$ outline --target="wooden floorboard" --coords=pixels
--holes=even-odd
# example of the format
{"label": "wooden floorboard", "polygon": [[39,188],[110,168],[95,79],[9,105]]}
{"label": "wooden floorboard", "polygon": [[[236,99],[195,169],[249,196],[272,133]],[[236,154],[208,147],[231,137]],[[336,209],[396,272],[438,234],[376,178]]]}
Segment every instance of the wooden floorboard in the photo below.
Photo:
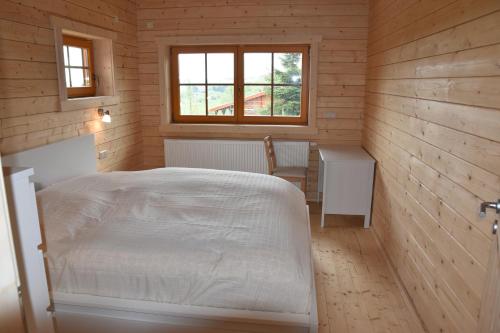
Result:
{"label": "wooden floorboard", "polygon": [[363,217],[331,215],[326,218],[327,228],[320,228],[320,209],[319,205],[311,204],[310,210],[312,229],[314,263],[317,289],[320,333],[393,332],[425,332],[419,320],[405,299],[405,295],[392,272],[381,247],[377,242],[372,229],[362,229]]}

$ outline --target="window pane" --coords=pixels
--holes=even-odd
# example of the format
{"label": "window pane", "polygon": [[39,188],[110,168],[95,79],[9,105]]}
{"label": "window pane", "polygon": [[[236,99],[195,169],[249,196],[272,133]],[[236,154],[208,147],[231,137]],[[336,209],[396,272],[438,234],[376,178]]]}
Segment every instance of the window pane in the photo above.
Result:
{"label": "window pane", "polygon": [[271,83],[272,59],[272,53],[244,53],[244,83]]}
{"label": "window pane", "polygon": [[64,61],[64,65],[67,66],[69,65],[68,54],[68,48],[67,46],[63,46]]}
{"label": "window pane", "polygon": [[234,115],[234,86],[208,86],[208,115],[230,116]]}
{"label": "window pane", "polygon": [[234,83],[234,53],[208,53],[207,56],[207,69],[208,83],[224,83],[229,84]]}
{"label": "window pane", "polygon": [[300,116],[301,108],[301,87],[293,86],[278,87],[274,86],[273,112],[273,116]]}
{"label": "window pane", "polygon": [[88,68],[89,66],[89,50],[84,48],[83,51],[83,66]]}
{"label": "window pane", "polygon": [[71,84],[72,87],[83,87],[85,86],[84,81],[84,76],[83,69],[79,68],[70,68]]}
{"label": "window pane", "polygon": [[200,53],[198,54],[179,54],[179,83],[188,83],[205,84],[205,53]]}
{"label": "window pane", "polygon": [[302,81],[302,53],[274,53],[274,83],[281,84],[300,84]]}
{"label": "window pane", "polygon": [[180,115],[206,115],[205,98],[205,86],[180,86]]}
{"label": "window pane", "polygon": [[70,76],[69,72],[69,68],[65,68],[65,73],[66,87],[71,87]]}
{"label": "window pane", "polygon": [[87,69],[85,69],[84,72],[84,76],[85,86],[89,86],[88,87],[92,86],[91,84],[90,71]]}
{"label": "window pane", "polygon": [[271,116],[271,86],[244,86],[244,116]]}
{"label": "window pane", "polygon": [[77,47],[70,46],[68,47],[69,51],[69,62],[70,66],[83,66],[82,57],[82,49]]}

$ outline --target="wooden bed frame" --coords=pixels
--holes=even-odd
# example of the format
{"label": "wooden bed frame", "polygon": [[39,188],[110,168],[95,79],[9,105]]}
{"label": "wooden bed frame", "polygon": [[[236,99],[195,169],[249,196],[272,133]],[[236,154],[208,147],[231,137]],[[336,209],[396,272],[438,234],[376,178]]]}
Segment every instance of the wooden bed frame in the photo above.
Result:
{"label": "wooden bed frame", "polygon": [[[311,305],[309,314],[296,314],[216,308],[211,307],[189,306],[143,301],[116,299],[104,297],[81,295],[77,298],[51,293],[51,297],[54,307],[57,331],[62,332],[164,332],[168,331],[183,332],[248,332],[269,333],[273,332],[308,333],[317,333],[318,323],[312,252],[311,253]],[[69,178],[97,172],[94,135],[86,135],[3,157],[2,162],[7,166],[33,167],[35,173],[32,179],[38,189]],[[308,206],[305,206],[309,225]],[[309,238],[311,241],[311,233],[309,228]]]}

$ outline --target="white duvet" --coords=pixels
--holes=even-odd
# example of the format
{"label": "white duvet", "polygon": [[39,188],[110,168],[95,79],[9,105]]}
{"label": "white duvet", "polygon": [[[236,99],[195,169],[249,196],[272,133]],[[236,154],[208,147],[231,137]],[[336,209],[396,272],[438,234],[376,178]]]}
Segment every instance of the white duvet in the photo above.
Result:
{"label": "white duvet", "polygon": [[176,304],[305,314],[309,312],[311,284],[309,241],[304,195],[292,184],[271,176],[249,173],[200,169],[167,168],[136,172],[115,172],[84,176],[51,186],[37,193],[48,249],[48,258],[51,288],[55,293],[84,294]]}

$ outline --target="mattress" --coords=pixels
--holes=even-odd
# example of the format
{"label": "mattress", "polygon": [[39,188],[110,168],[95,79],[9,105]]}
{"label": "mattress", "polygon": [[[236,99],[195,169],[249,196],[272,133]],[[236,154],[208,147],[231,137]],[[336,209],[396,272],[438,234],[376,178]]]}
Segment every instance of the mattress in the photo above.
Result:
{"label": "mattress", "polygon": [[103,173],[79,177],[53,185],[37,193],[42,224],[45,231],[50,282],[53,294],[62,295],[92,295],[117,299],[149,301],[172,304],[246,310],[307,314],[310,310],[312,280],[307,219],[303,193],[290,183],[272,176],[240,172],[179,168],[165,168],[146,171]]}

